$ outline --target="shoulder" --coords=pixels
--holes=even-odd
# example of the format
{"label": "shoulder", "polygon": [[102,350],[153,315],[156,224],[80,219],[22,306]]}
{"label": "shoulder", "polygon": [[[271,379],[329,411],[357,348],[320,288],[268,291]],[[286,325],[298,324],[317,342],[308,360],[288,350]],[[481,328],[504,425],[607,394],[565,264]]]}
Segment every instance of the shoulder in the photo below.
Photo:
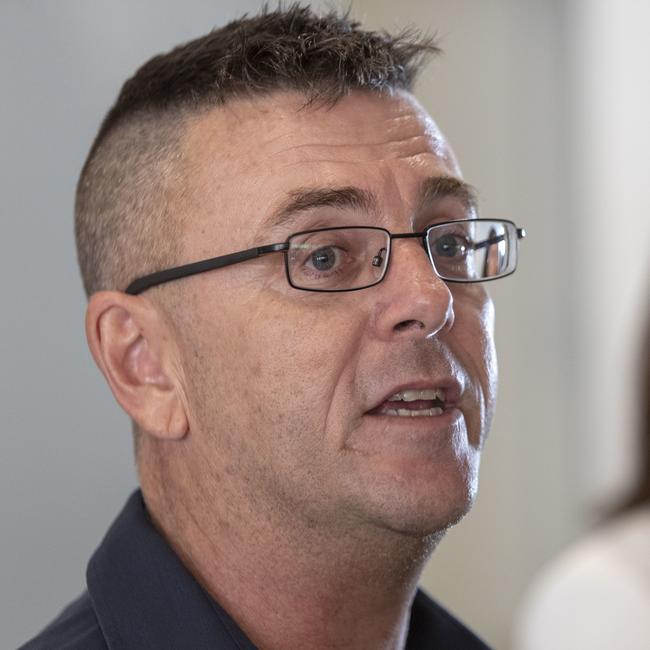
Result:
{"label": "shoulder", "polygon": [[34,638],[19,648],[19,650],[108,650],[88,592],[84,592],[81,596],[67,606],[57,618],[53,621]]}
{"label": "shoulder", "polygon": [[407,648],[417,649],[447,647],[462,650],[489,650],[488,646],[469,629],[445,609],[433,600],[424,591],[418,590],[412,608]]}

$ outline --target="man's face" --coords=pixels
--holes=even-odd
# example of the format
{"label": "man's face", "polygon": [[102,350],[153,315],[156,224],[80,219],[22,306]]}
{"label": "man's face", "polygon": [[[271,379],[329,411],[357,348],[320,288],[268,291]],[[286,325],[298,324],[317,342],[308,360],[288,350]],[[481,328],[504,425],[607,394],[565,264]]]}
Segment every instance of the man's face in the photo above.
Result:
{"label": "man's face", "polygon": [[[496,384],[492,304],[482,284],[445,284],[436,276],[418,239],[394,240],[388,273],[380,285],[350,293],[316,293],[293,289],[286,280],[282,252],[180,281],[179,331],[190,425],[189,444],[201,492],[219,508],[220,498],[240,514],[251,510],[329,527],[376,526],[420,535],[443,529],[467,511],[476,493],[480,452],[492,415]],[[303,108],[304,97],[289,93],[230,103],[198,118],[189,129],[184,148],[189,179],[184,198],[185,262],[283,241],[294,232],[331,226],[359,225],[380,226],[397,233],[421,231],[429,224],[475,216],[461,195],[438,195],[423,202],[423,190],[437,177],[461,178],[453,154],[432,120],[408,93],[389,97],[356,91],[332,107]],[[393,404],[397,392],[441,389],[445,404],[442,415],[422,414],[433,405],[430,392],[405,394],[422,401]],[[358,189],[374,206],[330,199],[324,190]],[[299,195],[305,197],[285,219],[275,224],[276,216]]]}

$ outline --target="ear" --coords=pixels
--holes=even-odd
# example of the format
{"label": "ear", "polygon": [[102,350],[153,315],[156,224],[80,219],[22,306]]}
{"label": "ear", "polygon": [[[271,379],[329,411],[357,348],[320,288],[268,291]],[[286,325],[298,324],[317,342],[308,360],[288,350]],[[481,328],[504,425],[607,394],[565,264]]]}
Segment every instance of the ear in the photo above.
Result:
{"label": "ear", "polygon": [[117,401],[144,432],[162,439],[182,439],[188,431],[188,420],[178,360],[178,350],[165,319],[160,311],[146,298],[113,291],[102,291],[92,295],[87,306],[86,319],[86,335],[92,356],[106,379]]}

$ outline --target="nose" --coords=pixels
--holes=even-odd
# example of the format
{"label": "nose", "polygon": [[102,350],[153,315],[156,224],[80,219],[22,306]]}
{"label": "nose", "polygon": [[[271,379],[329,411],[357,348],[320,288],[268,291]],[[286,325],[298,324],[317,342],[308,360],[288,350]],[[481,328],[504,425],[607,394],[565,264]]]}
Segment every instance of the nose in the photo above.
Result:
{"label": "nose", "polygon": [[385,340],[412,338],[419,339],[442,334],[453,326],[454,318],[453,297],[448,286],[435,272],[427,254],[419,242],[411,239],[393,240],[388,269],[384,280],[378,286],[380,297],[375,306],[374,324],[379,337]]}

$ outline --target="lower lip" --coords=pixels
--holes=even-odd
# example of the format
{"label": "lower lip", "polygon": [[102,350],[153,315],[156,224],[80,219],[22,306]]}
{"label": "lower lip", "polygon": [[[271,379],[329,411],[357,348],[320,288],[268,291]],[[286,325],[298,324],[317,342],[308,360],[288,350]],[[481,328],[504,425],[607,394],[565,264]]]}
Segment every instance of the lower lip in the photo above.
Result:
{"label": "lower lip", "polygon": [[366,413],[361,419],[360,424],[351,431],[344,447],[362,454],[391,459],[408,458],[409,463],[419,460],[439,459],[449,451],[454,455],[454,450],[467,441],[467,431],[463,413],[458,407],[447,407],[440,416],[401,416]]}
{"label": "lower lip", "polygon": [[456,407],[446,407],[440,415],[430,416],[426,415],[422,416],[405,416],[381,414],[372,414],[366,413],[364,417],[368,422],[368,424],[372,423],[390,431],[402,431],[411,433],[411,435],[421,433],[419,434],[429,435],[444,431],[458,424],[463,417],[460,409]]}

